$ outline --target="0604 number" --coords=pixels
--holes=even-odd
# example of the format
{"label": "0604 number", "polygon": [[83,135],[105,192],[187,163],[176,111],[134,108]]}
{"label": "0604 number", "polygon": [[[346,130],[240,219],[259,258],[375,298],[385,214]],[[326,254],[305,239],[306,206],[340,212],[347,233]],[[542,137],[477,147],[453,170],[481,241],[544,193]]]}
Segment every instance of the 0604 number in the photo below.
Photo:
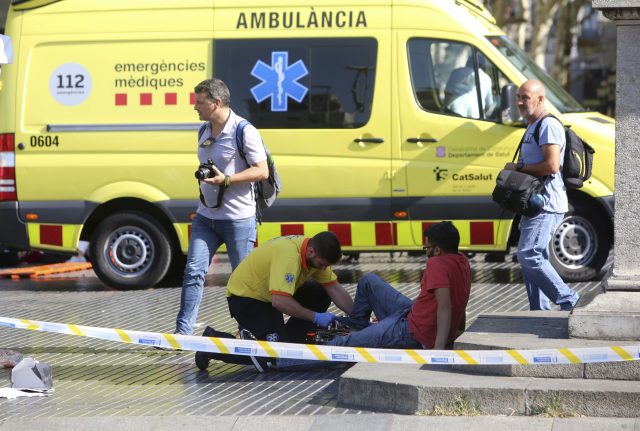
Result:
{"label": "0604 number", "polygon": [[46,147],[59,146],[58,136],[45,135],[45,136],[40,135],[38,136],[30,136],[30,147]]}

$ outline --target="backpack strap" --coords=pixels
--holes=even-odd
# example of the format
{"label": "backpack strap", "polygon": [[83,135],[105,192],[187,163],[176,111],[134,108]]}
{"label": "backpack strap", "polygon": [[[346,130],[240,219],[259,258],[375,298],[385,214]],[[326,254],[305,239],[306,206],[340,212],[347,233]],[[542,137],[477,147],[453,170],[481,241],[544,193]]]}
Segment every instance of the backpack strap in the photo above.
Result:
{"label": "backpack strap", "polygon": [[238,152],[247,165],[250,166],[246,158],[246,154],[244,150],[244,129],[249,123],[248,121],[243,119],[237,124],[235,135],[236,145]]}
{"label": "backpack strap", "polygon": [[[534,130],[533,137],[537,144],[539,141],[540,135],[540,131],[543,120],[547,118],[553,118],[557,120],[560,123],[564,131],[564,124],[558,118],[551,114],[548,113],[540,119]],[[565,140],[565,146],[566,144],[566,138]]]}
{"label": "backpack strap", "polygon": [[[244,150],[244,130],[247,125],[250,124],[248,120],[241,120],[238,124],[236,130],[236,144],[238,152],[247,165],[250,166],[247,160],[245,151]],[[261,224],[262,218],[262,214],[259,203],[258,205],[259,191],[258,193],[259,182],[253,183],[252,192],[254,196],[254,200],[256,201],[256,219],[259,225]],[[267,156],[267,160],[269,160],[269,154],[263,141],[263,147]]]}
{"label": "backpack strap", "polygon": [[[533,137],[536,143],[540,142],[539,141],[540,130],[542,123],[543,120],[549,117],[555,118],[558,119],[556,117],[551,114],[547,114],[540,119],[533,132]],[[524,138],[526,134],[526,131],[525,131],[513,157],[512,163],[516,161],[517,157],[521,150],[522,145],[524,141]]]}
{"label": "backpack strap", "polygon": [[[247,120],[242,120],[238,125],[236,129],[236,145],[239,153],[242,158],[249,167],[249,164],[246,158],[246,154],[244,150],[244,129],[246,125],[252,124]],[[262,143],[265,153],[267,157],[267,161],[269,161],[270,155],[263,141]]]}
{"label": "backpack strap", "polygon": [[[540,133],[541,126],[543,121],[548,118],[553,118],[557,120],[565,132],[565,127],[561,120],[560,120],[552,114],[546,112],[546,115],[541,118],[536,126],[534,132],[533,137],[536,143],[539,143]],[[566,132],[565,134],[565,144],[561,147],[561,151],[567,147],[568,141],[567,143]],[[560,172],[562,172],[562,168],[564,165],[564,158],[561,157],[561,161]]]}
{"label": "backpack strap", "polygon": [[[538,123],[535,128],[533,133],[533,137],[537,145],[539,143],[540,133],[541,126],[543,121],[548,118],[553,118],[557,120],[560,124],[564,130],[564,124],[556,117],[553,114],[547,113],[538,121]],[[541,178],[545,181],[549,178],[553,178],[553,175],[548,175]],[[564,160],[563,160],[561,156],[560,176],[561,174]],[[561,150],[567,146],[566,137],[565,138],[565,144],[561,148]]]}
{"label": "backpack strap", "polygon": [[207,124],[205,121],[200,127],[198,131],[198,144],[206,130]]}
{"label": "backpack strap", "polygon": [[537,144],[539,142],[540,132],[541,127],[542,123],[545,119],[549,117],[553,117],[552,115],[547,113],[547,114],[540,118],[537,125],[536,126],[533,133],[533,137]]}
{"label": "backpack strap", "polygon": [[[539,140],[540,129],[542,122],[545,118],[550,117],[556,118],[551,114],[547,114],[540,119],[534,130],[533,135],[534,139],[537,143]],[[515,162],[519,154],[526,135],[526,129],[525,132],[522,137],[520,142],[513,157],[512,163]]]}

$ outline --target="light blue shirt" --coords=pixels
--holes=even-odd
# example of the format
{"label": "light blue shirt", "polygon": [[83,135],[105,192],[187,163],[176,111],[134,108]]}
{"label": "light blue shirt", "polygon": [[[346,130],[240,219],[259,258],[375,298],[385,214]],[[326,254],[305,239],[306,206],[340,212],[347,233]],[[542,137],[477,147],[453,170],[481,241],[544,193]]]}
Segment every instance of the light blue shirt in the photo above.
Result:
{"label": "light blue shirt", "polygon": [[[236,127],[243,119],[230,110],[230,115],[220,135],[212,143],[210,124],[206,122],[206,128],[198,143],[198,158],[201,163],[205,163],[208,159],[212,160],[218,169],[226,175],[230,175],[248,169],[247,163],[253,164],[267,159],[259,132],[250,124],[244,128],[244,149],[246,156],[247,164],[243,159],[238,152],[235,137]],[[245,182],[232,184],[224,192],[222,205],[218,208],[207,208],[200,201],[197,212],[203,216],[215,220],[244,219],[255,215],[255,200],[252,190],[252,183]],[[218,194],[220,187],[216,185],[211,185],[201,182],[200,188],[208,206],[212,207],[217,204]]]}
{"label": "light blue shirt", "polygon": [[[535,129],[540,119],[527,126],[520,154],[520,159],[525,165],[530,164],[534,164],[543,162],[544,158],[541,145],[561,145],[560,159],[560,170],[564,159],[564,152],[566,145],[564,127],[556,118],[548,117],[542,120],[539,136],[539,142],[536,143],[533,136]],[[565,186],[562,177],[561,170],[557,174],[547,177],[544,183],[545,186],[542,195],[544,199],[544,203],[543,210],[548,212],[565,214],[568,210],[568,200]]]}

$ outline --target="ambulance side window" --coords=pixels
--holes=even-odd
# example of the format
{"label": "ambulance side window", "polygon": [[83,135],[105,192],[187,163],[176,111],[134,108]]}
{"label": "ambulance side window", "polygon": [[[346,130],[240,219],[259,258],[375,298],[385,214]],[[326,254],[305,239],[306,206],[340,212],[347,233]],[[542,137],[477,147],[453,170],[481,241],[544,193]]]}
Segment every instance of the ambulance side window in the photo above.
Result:
{"label": "ambulance side window", "polygon": [[496,122],[499,122],[499,112],[500,90],[508,81],[495,65],[473,46],[463,43],[449,41],[426,39],[411,39],[408,43],[408,58],[414,95],[419,105],[426,111],[442,114]]}
{"label": "ambulance side window", "polygon": [[356,128],[364,126],[370,120],[376,75],[377,42],[374,38],[245,39],[214,40],[214,75],[227,83],[231,93],[231,107],[239,115],[249,120],[258,128],[315,129],[329,129]]}

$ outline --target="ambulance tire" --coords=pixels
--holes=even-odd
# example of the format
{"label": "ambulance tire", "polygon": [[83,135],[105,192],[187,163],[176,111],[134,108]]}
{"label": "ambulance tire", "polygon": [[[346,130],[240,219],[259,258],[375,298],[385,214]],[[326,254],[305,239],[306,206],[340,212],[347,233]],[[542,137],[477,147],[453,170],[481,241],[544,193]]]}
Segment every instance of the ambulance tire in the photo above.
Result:
{"label": "ambulance tire", "polygon": [[153,286],[164,278],[171,264],[173,251],[165,228],[156,220],[142,213],[134,212],[123,212],[106,217],[98,226],[94,232],[90,244],[90,255],[94,271],[101,281],[113,288],[124,289],[143,288]]}
{"label": "ambulance tire", "polygon": [[589,207],[584,203],[578,201],[570,203],[568,212],[554,234],[550,242],[550,262],[565,282],[578,282],[591,280],[598,277],[609,256],[611,244],[611,229],[609,225],[598,211]]}

